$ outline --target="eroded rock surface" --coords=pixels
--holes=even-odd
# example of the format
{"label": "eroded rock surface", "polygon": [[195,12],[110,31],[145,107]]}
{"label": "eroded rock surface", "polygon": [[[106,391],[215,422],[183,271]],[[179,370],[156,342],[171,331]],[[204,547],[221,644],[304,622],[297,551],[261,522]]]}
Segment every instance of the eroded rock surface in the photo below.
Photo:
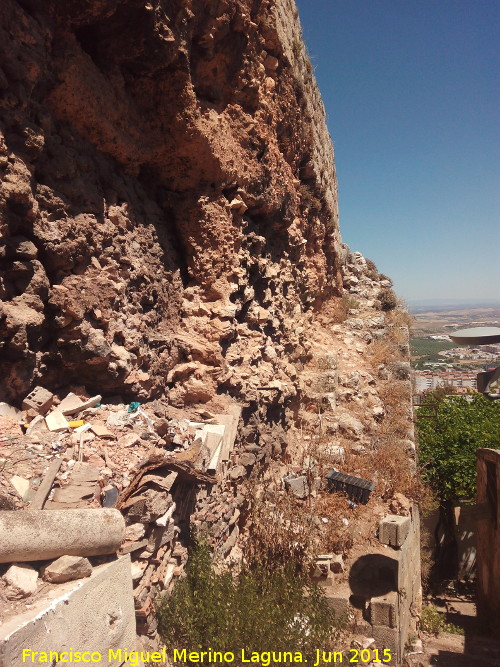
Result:
{"label": "eroded rock surface", "polygon": [[324,111],[302,43],[296,9],[291,0],[191,0],[47,2],[5,0],[0,19],[1,83],[0,193],[1,239],[0,250],[0,372],[6,381],[0,386],[0,398],[15,403],[36,384],[57,389],[76,380],[95,393],[115,392],[142,399],[166,394],[173,405],[207,402],[220,392],[241,398],[276,381],[281,405],[294,397],[295,365],[307,357],[307,346],[300,332],[303,315],[342,290],[341,268],[347,252],[339,238],[333,151],[324,120]]}

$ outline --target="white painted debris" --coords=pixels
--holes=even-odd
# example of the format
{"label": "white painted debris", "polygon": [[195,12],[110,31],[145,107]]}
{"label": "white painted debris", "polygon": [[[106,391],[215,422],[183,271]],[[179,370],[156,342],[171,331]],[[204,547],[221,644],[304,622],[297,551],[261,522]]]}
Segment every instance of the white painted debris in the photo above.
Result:
{"label": "white painted debris", "polygon": [[69,428],[68,423],[63,414],[58,410],[54,410],[44,418],[48,429],[52,432],[61,432],[66,430]]}
{"label": "white painted debris", "polygon": [[30,482],[26,479],[15,474],[10,481],[16,491],[22,499],[26,501],[28,497],[30,488]]}
{"label": "white painted debris", "polygon": [[61,402],[58,406],[58,410],[64,415],[72,415],[80,411],[84,403],[80,398],[73,393],[70,392]]}

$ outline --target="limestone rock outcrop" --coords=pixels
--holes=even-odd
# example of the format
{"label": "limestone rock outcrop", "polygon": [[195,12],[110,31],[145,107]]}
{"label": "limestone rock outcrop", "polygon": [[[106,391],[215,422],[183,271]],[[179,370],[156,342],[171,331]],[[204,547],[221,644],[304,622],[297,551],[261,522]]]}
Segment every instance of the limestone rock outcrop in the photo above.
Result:
{"label": "limestone rock outcrop", "polygon": [[320,98],[301,37],[296,8],[291,0],[153,0],[108,0],[64,1],[4,0],[0,17],[0,373],[5,380],[0,387],[0,399],[16,404],[35,384],[54,389],[76,382],[99,394],[120,393],[126,397],[144,399],[166,394],[173,405],[207,402],[221,392],[240,398],[274,382],[282,406],[295,395],[296,365],[308,357],[304,316],[343,289],[342,267],[348,254],[339,237],[333,151]]}

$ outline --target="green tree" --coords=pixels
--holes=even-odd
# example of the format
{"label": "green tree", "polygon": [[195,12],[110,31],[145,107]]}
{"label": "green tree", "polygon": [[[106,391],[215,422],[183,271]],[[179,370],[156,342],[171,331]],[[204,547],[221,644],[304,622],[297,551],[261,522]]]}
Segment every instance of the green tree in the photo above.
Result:
{"label": "green tree", "polygon": [[417,410],[417,425],[423,478],[430,484],[441,503],[474,499],[476,486],[476,449],[483,447],[499,448],[500,440],[500,403],[489,399],[481,394],[472,394],[465,396],[448,395],[444,390],[437,390],[427,395],[422,406]]}

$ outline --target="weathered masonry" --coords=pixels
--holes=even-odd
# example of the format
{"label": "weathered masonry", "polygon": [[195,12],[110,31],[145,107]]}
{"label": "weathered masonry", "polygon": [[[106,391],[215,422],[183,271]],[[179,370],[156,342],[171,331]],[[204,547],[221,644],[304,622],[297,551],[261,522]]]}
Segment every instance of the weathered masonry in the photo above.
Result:
{"label": "weathered masonry", "polygon": [[477,491],[476,536],[478,591],[478,616],[493,632],[500,633],[500,450],[486,449],[477,449]]}

